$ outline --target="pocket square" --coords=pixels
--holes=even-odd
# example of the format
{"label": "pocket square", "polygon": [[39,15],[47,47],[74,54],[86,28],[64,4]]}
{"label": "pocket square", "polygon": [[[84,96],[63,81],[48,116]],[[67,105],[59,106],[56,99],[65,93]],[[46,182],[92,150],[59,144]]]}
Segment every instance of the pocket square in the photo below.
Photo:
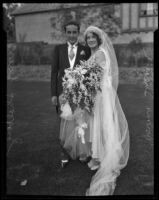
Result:
{"label": "pocket square", "polygon": [[80,55],[85,55],[85,51],[83,49],[80,53]]}

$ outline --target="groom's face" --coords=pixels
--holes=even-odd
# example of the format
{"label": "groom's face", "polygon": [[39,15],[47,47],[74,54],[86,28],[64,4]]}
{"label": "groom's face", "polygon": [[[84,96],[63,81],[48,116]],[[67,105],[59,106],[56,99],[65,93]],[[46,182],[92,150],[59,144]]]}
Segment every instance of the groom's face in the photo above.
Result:
{"label": "groom's face", "polygon": [[72,44],[76,43],[79,35],[78,27],[75,25],[70,25],[66,26],[66,33],[67,41],[68,41]]}

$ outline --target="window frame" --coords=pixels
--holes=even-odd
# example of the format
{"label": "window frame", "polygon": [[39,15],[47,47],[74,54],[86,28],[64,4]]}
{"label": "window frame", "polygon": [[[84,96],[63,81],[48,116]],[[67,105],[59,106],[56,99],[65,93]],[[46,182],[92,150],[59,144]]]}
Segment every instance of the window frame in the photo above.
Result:
{"label": "window frame", "polygon": [[[138,3],[138,8],[136,9],[138,9],[137,13],[138,11],[137,24],[137,28],[131,28],[131,22],[132,24],[131,19],[132,7],[132,3],[130,3],[129,6],[129,22],[128,27],[127,29],[123,29],[121,26],[122,30],[122,33],[126,33],[141,32],[145,32],[154,31],[158,28],[155,25],[155,17],[158,17],[158,14],[145,15],[141,15],[141,3]],[[146,27],[142,28],[140,26],[140,18],[146,18]],[[148,21],[149,17],[153,17],[153,25],[152,27],[148,27]],[[123,20],[122,16],[123,14],[123,7],[121,3],[121,20]],[[154,2],[153,3],[154,5]]]}
{"label": "window frame", "polygon": [[[151,14],[142,15],[141,12],[141,4],[143,3],[139,3],[139,17],[154,17],[159,15],[155,13]],[[153,3],[153,11],[154,9],[154,4],[158,4],[153,2],[152,5]],[[147,7],[147,5],[149,3],[145,3]]]}
{"label": "window frame", "polygon": [[[154,30],[158,28],[156,27],[155,26],[155,17],[159,16],[157,15],[159,14],[151,14],[145,15],[141,15],[141,4],[140,2],[139,7],[138,22],[139,22],[138,25],[139,30],[144,31],[144,30],[147,31],[154,31]],[[146,27],[145,28],[141,28],[140,25],[140,18],[145,18],[146,20]],[[148,19],[151,17],[153,17],[153,27],[148,27]],[[154,1],[153,3],[153,8],[154,6]]]}

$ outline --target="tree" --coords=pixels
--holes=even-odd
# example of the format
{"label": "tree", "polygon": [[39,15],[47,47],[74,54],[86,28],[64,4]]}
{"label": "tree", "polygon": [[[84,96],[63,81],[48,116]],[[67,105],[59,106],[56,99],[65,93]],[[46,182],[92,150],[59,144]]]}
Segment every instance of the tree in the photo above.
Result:
{"label": "tree", "polygon": [[22,5],[18,3],[4,3],[3,6],[3,27],[4,29],[7,33],[7,40],[15,40],[15,26],[14,17],[10,14],[18,7]]}
{"label": "tree", "polygon": [[80,33],[79,39],[81,43],[85,43],[84,42],[83,34],[87,27],[91,25],[97,26],[98,27],[104,30],[111,38],[111,39],[115,39],[120,33],[121,27],[120,29],[121,22],[120,17],[116,17],[115,15],[114,8],[115,5],[111,4],[110,5],[106,4],[102,4],[102,6],[98,6],[98,4],[95,4],[91,6],[83,6],[83,4],[82,4],[78,6],[79,7],[68,9],[63,9],[63,12],[58,12],[56,16],[54,15],[50,20],[52,28],[52,38],[62,42],[64,40],[64,36],[62,31],[63,24],[68,21],[70,20],[74,20],[74,19],[80,23],[81,24]]}

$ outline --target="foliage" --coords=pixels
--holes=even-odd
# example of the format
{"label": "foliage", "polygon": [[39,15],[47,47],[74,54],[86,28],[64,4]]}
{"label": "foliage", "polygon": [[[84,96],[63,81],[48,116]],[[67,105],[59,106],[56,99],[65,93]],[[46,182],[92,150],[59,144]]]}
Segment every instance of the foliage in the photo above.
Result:
{"label": "foliage", "polygon": [[7,65],[11,66],[12,65],[14,64],[14,58],[16,50],[16,45],[11,44],[13,45],[8,46],[7,51]]}
{"label": "foliage", "polygon": [[141,66],[147,63],[148,65],[152,64],[153,59],[150,55],[146,54],[145,47],[141,39],[141,38],[138,37],[136,38],[129,43],[127,48],[128,48],[129,51],[131,51],[131,55],[130,66],[134,65],[137,66]]}
{"label": "foliage", "polygon": [[[37,65],[44,64],[44,60],[46,61],[49,54],[46,58],[46,55],[43,55],[43,51],[45,47],[45,44],[42,42],[33,42],[31,43],[18,43],[17,46],[15,53],[14,59],[14,63],[15,65],[20,64],[24,64],[28,65],[35,64]],[[45,63],[47,64],[51,60],[48,58],[48,60],[49,61]],[[41,61],[42,59],[42,63]]]}
{"label": "foliage", "polygon": [[128,67],[152,67],[153,63],[153,45],[151,44],[146,44],[141,42],[141,39],[137,38],[133,40],[127,45],[114,45],[116,53],[119,66]]}
{"label": "foliage", "polygon": [[8,40],[12,40],[15,41],[15,24],[14,17],[10,14],[20,5],[17,3],[4,3],[3,6],[3,27],[4,29],[7,33],[7,38]]}
{"label": "foliage", "polygon": [[153,75],[152,71],[148,68],[145,68],[144,77],[144,81],[143,79],[145,87],[145,93],[144,91],[145,97],[148,93],[149,95],[149,96],[153,97]]}
{"label": "foliage", "polygon": [[108,5],[101,7],[94,7],[96,6],[91,7],[87,7],[81,8],[83,7],[68,9],[66,9],[61,12],[57,12],[56,17],[54,14],[50,19],[51,26],[53,29],[51,30],[53,30],[51,34],[53,39],[57,37],[57,40],[63,41],[64,39],[64,31],[63,26],[66,22],[71,20],[74,19],[80,23],[81,25],[81,33],[80,38],[81,42],[83,40],[82,35],[84,31],[89,25],[93,25],[97,26],[107,32],[110,37],[115,37],[119,34],[120,30],[119,25],[120,27],[120,19],[114,16],[114,12],[113,5],[108,6]]}
{"label": "foliage", "polygon": [[[46,44],[42,42],[32,42],[28,43],[17,43],[14,48],[13,55],[13,61],[14,65],[23,64],[27,64],[31,65],[34,64],[39,65],[51,64],[53,55],[54,44]],[[129,46],[122,44],[115,44],[114,47],[116,54],[118,62],[119,67],[135,67],[136,64],[135,61],[136,52],[132,51],[131,50],[131,46]],[[137,64],[136,68],[137,67],[152,67],[153,65],[153,45],[151,44],[143,44],[143,48],[139,53],[138,51]],[[10,49],[12,45],[9,45],[8,48]]]}

